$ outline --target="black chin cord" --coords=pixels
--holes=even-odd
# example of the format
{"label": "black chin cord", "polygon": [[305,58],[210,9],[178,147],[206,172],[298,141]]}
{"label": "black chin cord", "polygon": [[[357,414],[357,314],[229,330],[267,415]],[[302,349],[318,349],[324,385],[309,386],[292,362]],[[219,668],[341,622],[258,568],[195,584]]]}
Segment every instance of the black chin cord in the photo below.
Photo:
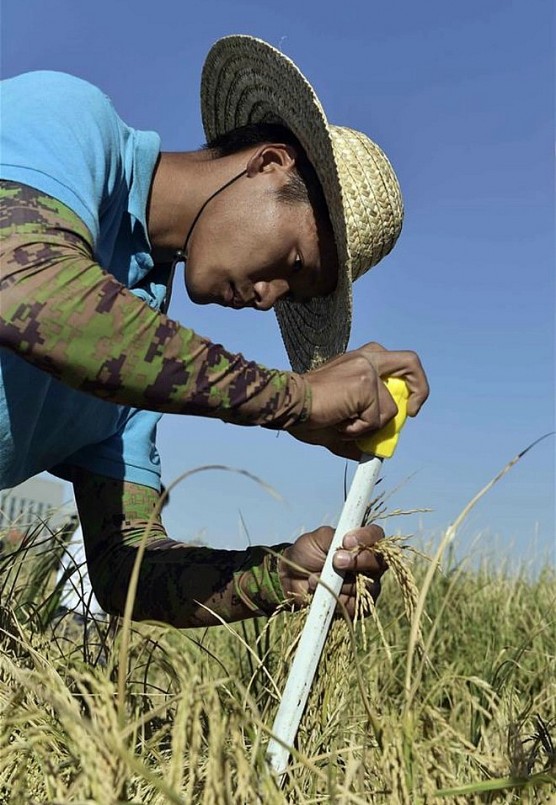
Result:
{"label": "black chin cord", "polygon": [[187,258],[187,249],[193,230],[201,215],[210,201],[247,173],[247,169],[245,169],[222,186],[206,199],[197,213],[189,229],[182,249],[176,250],[173,261],[171,271],[172,277],[175,270],[176,264],[181,262],[185,262]]}

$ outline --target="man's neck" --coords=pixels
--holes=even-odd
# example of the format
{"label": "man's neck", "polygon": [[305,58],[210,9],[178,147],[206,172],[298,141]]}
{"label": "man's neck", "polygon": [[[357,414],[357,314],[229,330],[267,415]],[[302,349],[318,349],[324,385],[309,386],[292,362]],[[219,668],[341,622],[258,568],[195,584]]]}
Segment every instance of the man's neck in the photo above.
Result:
{"label": "man's neck", "polygon": [[183,247],[186,236],[199,210],[208,197],[244,167],[248,159],[245,153],[214,159],[208,150],[190,152],[161,152],[153,177],[147,211],[147,225],[154,259],[158,262],[172,261],[175,251]]}

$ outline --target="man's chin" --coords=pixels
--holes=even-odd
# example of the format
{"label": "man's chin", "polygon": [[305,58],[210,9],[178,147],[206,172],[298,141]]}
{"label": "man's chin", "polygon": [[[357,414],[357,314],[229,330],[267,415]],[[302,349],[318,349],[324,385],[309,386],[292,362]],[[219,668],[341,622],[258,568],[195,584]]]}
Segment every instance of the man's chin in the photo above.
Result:
{"label": "man's chin", "polygon": [[[194,280],[195,275],[193,271],[188,272],[186,268],[184,277],[185,285],[188,296],[193,303],[199,305],[205,305],[214,304],[226,307],[230,305],[231,300],[226,298],[226,293],[220,293],[217,289],[213,288],[199,287],[199,284]],[[232,295],[231,289],[228,295]]]}
{"label": "man's chin", "polygon": [[187,282],[187,277],[185,283],[186,290],[190,300],[195,304],[200,305],[205,305],[213,303],[218,303],[223,304],[216,299],[212,295],[205,292],[200,291]]}
{"label": "man's chin", "polygon": [[194,304],[201,305],[216,304],[220,303],[216,300],[202,296],[197,295],[189,294],[190,299]]}

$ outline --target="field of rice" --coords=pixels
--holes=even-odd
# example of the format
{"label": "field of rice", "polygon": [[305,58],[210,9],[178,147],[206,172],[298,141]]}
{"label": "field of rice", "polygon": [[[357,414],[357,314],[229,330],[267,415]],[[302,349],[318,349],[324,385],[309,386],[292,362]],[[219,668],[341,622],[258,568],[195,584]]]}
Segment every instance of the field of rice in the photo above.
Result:
{"label": "field of rice", "polygon": [[111,623],[91,616],[85,625],[57,613],[60,589],[53,584],[63,542],[59,537],[30,537],[16,550],[6,549],[0,560],[0,803],[163,804],[333,803],[339,805],[430,803],[556,803],[556,583],[554,567],[547,565],[533,576],[524,569],[456,564],[448,545],[455,534],[449,533],[424,556],[401,537],[387,539],[384,549],[390,565],[376,611],[361,585],[361,617],[351,624],[339,615],[333,623],[285,782],[281,789],[267,766],[264,749],[306,613],[281,612],[270,619],[200,630],[179,630],[154,624]]}

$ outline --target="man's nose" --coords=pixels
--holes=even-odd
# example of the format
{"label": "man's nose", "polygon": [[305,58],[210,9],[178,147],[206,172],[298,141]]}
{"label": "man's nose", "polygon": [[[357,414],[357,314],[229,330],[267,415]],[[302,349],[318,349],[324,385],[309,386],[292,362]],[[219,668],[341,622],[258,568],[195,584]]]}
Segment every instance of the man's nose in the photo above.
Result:
{"label": "man's nose", "polygon": [[262,311],[270,310],[274,306],[275,302],[286,295],[289,291],[289,286],[286,280],[280,279],[267,282],[263,281],[257,282],[253,286],[255,294],[255,308]]}

